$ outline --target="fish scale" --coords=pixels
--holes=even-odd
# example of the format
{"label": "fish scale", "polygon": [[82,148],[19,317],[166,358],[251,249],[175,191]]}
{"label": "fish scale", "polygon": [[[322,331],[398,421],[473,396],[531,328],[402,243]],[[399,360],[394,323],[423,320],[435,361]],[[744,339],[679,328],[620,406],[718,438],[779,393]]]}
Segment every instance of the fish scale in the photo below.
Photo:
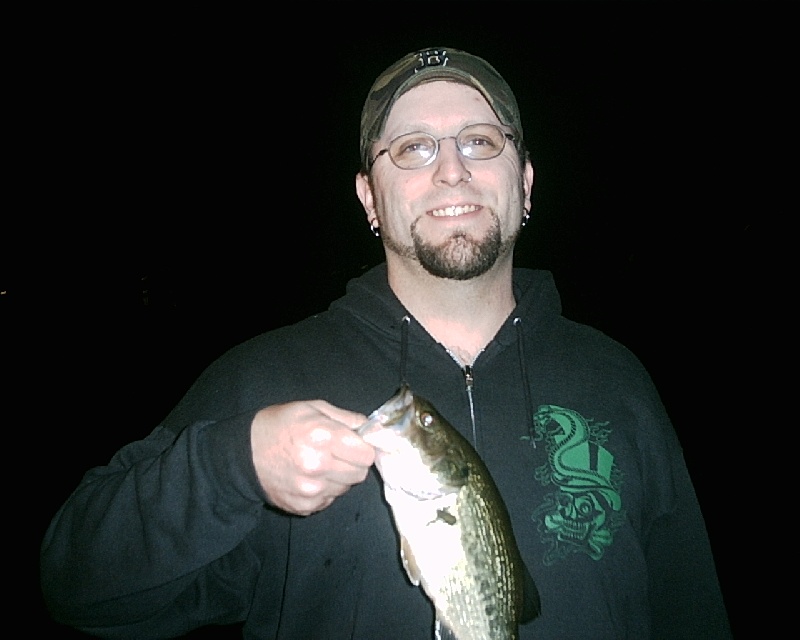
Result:
{"label": "fish scale", "polygon": [[[463,572],[455,572],[446,583],[447,590],[442,599],[448,603],[447,615],[452,621],[451,626],[457,638],[468,638],[476,640],[493,640],[506,637],[508,623],[503,603],[511,601],[515,598],[515,578],[513,572],[517,566],[507,545],[504,515],[496,510],[497,499],[492,486],[487,484],[479,470],[473,469],[471,475],[476,482],[464,486],[459,493],[457,519],[461,522],[461,543],[465,557],[472,559],[463,566]],[[474,613],[482,610],[485,615],[479,616]]]}
{"label": "fish scale", "polygon": [[435,637],[444,640],[516,640],[519,625],[538,616],[540,607],[538,591],[519,554],[507,510],[488,470],[472,446],[425,399],[414,395],[406,385],[371,415],[358,432],[376,448],[376,465],[384,483],[384,493],[401,540],[400,554],[411,584],[420,586],[433,603],[436,611]]}

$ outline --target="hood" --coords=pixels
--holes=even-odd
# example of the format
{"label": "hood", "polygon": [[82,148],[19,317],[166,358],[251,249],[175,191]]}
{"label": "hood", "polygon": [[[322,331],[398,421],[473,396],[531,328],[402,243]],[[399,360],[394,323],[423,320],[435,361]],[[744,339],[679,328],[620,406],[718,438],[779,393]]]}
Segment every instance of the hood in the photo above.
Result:
{"label": "hood", "polygon": [[[400,302],[388,284],[387,266],[383,262],[349,283],[345,295],[331,305],[330,310],[333,314],[342,313],[353,317],[384,335],[388,344],[399,344],[399,384],[407,384],[406,369],[409,352],[416,348],[429,349],[431,337]],[[536,334],[544,331],[561,317],[561,302],[551,272],[518,268],[513,272],[513,289],[517,304],[492,341],[493,346],[501,349],[512,348],[516,351],[519,368],[519,379],[530,424],[533,416],[533,410],[528,371],[529,367],[525,344],[531,344]],[[470,395],[470,412],[472,419],[472,442],[477,447],[477,439]],[[471,377],[471,367],[463,367],[467,379]]]}
{"label": "hood", "polygon": [[[387,268],[384,262],[348,283],[345,295],[331,304],[331,311],[348,313],[386,335],[388,339],[399,340],[405,318],[411,318],[410,314],[391,289],[388,283]],[[533,331],[544,324],[548,324],[561,315],[561,302],[551,273],[547,271],[515,268],[513,287],[517,304],[511,316],[495,337],[501,344],[508,345],[518,340],[514,321],[521,322],[526,333]],[[422,335],[412,330],[407,337],[411,344],[424,340]]]}
{"label": "hood", "polygon": [[[406,368],[408,351],[418,345],[425,349],[431,338],[419,323],[413,320],[411,315],[398,299],[388,284],[387,267],[384,262],[349,283],[345,295],[330,306],[332,312],[342,312],[352,316],[385,335],[387,341],[399,342],[400,360],[399,380],[401,384],[406,384]],[[546,327],[561,317],[561,302],[551,273],[547,271],[516,268],[513,273],[513,288],[517,304],[513,312],[500,328],[493,341],[502,348],[516,346],[520,371],[520,380],[529,416],[533,416],[528,376],[528,363],[525,352],[525,343],[531,343],[535,334],[544,331]]]}

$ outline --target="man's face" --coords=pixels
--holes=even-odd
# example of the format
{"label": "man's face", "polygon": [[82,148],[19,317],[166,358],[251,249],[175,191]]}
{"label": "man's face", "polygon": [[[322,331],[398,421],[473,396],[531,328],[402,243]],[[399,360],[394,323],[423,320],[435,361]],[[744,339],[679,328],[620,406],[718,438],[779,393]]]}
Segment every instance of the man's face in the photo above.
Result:
{"label": "man's face", "polygon": [[[529,162],[522,168],[515,146],[509,141],[499,156],[486,160],[467,159],[461,155],[452,137],[440,141],[438,155],[432,163],[419,169],[403,170],[394,165],[387,153],[377,158],[371,172],[371,180],[359,175],[358,190],[370,221],[377,219],[389,262],[400,259],[418,262],[429,272],[439,277],[466,280],[485,273],[502,257],[509,258],[520,227],[523,208],[529,209],[533,171]],[[398,136],[417,131],[428,133],[437,139],[457,135],[465,126],[481,123],[492,123],[503,127],[479,91],[465,85],[440,80],[416,86],[399,98],[389,114],[382,138],[373,148],[373,155]]]}

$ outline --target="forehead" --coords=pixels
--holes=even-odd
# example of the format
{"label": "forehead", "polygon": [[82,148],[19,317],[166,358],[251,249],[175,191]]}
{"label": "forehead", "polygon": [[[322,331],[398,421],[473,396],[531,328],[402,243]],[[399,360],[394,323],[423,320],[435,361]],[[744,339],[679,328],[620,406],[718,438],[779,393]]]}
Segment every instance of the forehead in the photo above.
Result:
{"label": "forehead", "polygon": [[384,138],[391,138],[413,130],[437,132],[448,132],[454,128],[457,130],[466,125],[481,122],[500,124],[499,119],[481,93],[474,88],[460,83],[440,80],[422,84],[411,89],[397,99],[388,116],[384,130]]}

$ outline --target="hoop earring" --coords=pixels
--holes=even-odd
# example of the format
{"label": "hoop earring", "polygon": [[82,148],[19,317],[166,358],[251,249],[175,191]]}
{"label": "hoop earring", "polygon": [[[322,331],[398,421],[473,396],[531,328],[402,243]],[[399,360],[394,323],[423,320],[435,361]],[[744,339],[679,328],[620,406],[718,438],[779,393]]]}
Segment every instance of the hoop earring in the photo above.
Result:
{"label": "hoop earring", "polygon": [[370,227],[371,231],[375,237],[380,237],[379,225],[378,224],[377,219],[375,219],[370,222]]}
{"label": "hoop earring", "polygon": [[521,227],[525,227],[528,222],[530,218],[529,210],[527,209],[523,209],[523,214],[521,222]]}

